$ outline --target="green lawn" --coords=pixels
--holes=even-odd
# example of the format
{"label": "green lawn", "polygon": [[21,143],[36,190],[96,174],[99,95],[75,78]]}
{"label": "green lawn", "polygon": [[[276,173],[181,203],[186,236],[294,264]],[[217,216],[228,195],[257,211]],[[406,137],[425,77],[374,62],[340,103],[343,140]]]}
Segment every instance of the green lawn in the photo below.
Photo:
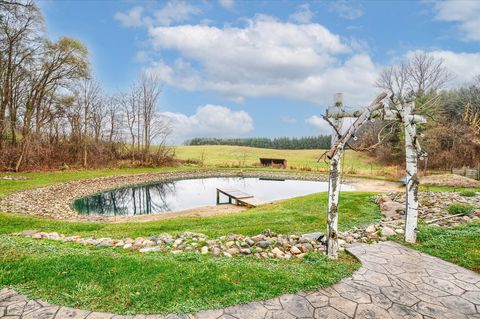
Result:
{"label": "green lawn", "polygon": [[[284,158],[288,160],[288,165],[291,169],[310,170],[317,170],[326,171],[328,167],[324,160],[318,161],[318,159],[326,150],[282,150],[258,148],[238,146],[210,145],[206,146],[179,146],[175,147],[175,154],[177,158],[185,160],[191,159],[199,161],[203,160],[203,164],[207,166],[240,167],[252,167],[258,163],[260,157],[275,158]],[[345,153],[343,166],[344,172],[352,174],[357,173],[367,175],[372,173],[376,175],[381,175],[389,169],[376,164],[364,153],[347,150]]]}
{"label": "green lawn", "polygon": [[[180,167],[182,166],[173,168],[172,167],[152,168],[122,168],[114,169],[110,168],[106,169],[86,170],[75,170],[57,171],[35,172],[5,173],[0,173],[0,196],[1,197],[13,192],[34,188],[46,186],[53,184],[76,180],[125,174],[136,174],[154,172],[159,172],[175,170],[184,170],[193,169],[190,167]],[[3,180],[1,178],[5,176],[20,176],[28,178],[27,180]]]}
{"label": "green lawn", "polygon": [[[324,231],[326,227],[327,193],[317,193],[255,208],[244,212],[234,214],[211,217],[181,218],[147,222],[111,223],[94,222],[89,223],[81,222],[77,223],[57,221],[48,219],[15,214],[0,213],[0,235],[30,229],[46,231],[56,231],[60,233],[85,236],[108,237],[120,238],[125,237],[150,236],[157,235],[161,233],[178,233],[186,231],[200,232],[212,237],[216,237],[231,233],[250,235],[255,235],[266,229],[285,234],[302,233],[317,231]],[[340,202],[339,225],[340,229],[348,229],[354,226],[369,224],[380,217],[379,207],[370,200],[373,193],[342,192]]]}
{"label": "green lawn", "polygon": [[[286,293],[328,286],[351,274],[360,265],[355,259],[345,254],[337,261],[329,261],[321,254],[311,254],[300,260],[255,259],[250,257],[220,258],[191,254],[178,255],[163,253],[142,254],[136,251],[126,251],[120,248],[96,248],[44,240],[40,241],[14,236],[10,233],[33,229],[85,236],[120,238],[157,235],[165,232],[173,234],[187,231],[202,232],[213,238],[232,233],[255,235],[266,229],[286,234],[326,230],[326,215],[327,193],[318,193],[252,209],[241,213],[204,218],[182,218],[158,221],[121,223],[74,223],[17,214],[0,213],[0,287],[8,286],[28,295],[58,304],[92,310],[121,313],[172,313],[193,312],[274,297]],[[71,180],[111,175],[168,170],[173,168],[160,169],[132,169],[76,171],[20,174],[31,179],[23,181],[0,181],[0,196],[16,191]],[[345,193],[341,197],[339,226],[342,230],[353,226],[371,223],[380,217],[378,206],[371,201],[371,193]],[[184,167],[174,169],[190,169]]]}
{"label": "green lawn", "polygon": [[98,311],[132,314],[139,313],[175,313],[194,312],[204,309],[219,308],[260,299],[266,299],[286,293],[328,286],[349,275],[359,267],[359,263],[352,257],[342,254],[338,261],[330,261],[323,255],[311,254],[302,259],[289,260],[257,259],[249,257],[231,258],[205,256],[192,254],[176,255],[164,253],[141,254],[135,251],[125,251],[120,248],[89,248],[77,245],[0,235],[0,286],[9,286],[31,297],[41,298],[56,304]]}
{"label": "green lawn", "polygon": [[408,246],[464,267],[480,273],[480,222],[474,222],[466,225],[448,228],[443,228],[428,226],[422,226],[417,236],[418,243]]}

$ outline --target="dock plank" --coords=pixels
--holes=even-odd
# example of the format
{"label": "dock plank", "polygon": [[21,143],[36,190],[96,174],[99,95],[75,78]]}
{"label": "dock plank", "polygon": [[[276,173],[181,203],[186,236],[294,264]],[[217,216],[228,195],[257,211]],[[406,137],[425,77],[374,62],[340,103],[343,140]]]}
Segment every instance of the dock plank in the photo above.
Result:
{"label": "dock plank", "polygon": [[265,204],[267,203],[253,196],[253,195],[249,194],[237,189],[229,188],[217,188],[217,205],[220,204],[220,198],[219,194],[221,193],[227,196],[229,199],[228,203],[232,204],[232,199],[235,200],[236,205],[244,205],[250,207],[255,207],[259,205]]}

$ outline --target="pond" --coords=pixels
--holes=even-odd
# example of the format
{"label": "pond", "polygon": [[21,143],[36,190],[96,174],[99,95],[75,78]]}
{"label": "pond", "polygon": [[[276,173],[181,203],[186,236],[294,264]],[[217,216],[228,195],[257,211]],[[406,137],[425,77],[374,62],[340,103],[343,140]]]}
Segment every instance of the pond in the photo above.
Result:
{"label": "pond", "polygon": [[[261,200],[268,202],[320,192],[328,191],[328,183],[316,181],[292,180],[277,180],[257,178],[228,177],[219,177],[217,178],[187,179],[183,180],[165,181],[150,184],[133,186],[111,190],[78,199],[73,203],[72,207],[81,214],[91,215],[118,216],[150,215],[184,210],[206,206],[216,205],[216,188],[237,189],[252,195]],[[353,190],[352,186],[342,185],[342,190]],[[221,198],[222,203],[227,198]]]}

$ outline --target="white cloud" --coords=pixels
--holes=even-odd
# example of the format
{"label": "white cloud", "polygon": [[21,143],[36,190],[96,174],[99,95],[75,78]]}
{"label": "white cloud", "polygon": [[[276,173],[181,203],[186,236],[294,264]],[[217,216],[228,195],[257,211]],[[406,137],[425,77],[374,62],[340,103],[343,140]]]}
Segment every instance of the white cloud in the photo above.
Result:
{"label": "white cloud", "polygon": [[345,92],[346,100],[356,104],[368,103],[376,91],[373,85],[378,73],[377,68],[367,54],[353,52],[350,46],[322,25],[314,23],[300,24],[279,21],[269,16],[260,15],[248,21],[244,28],[227,26],[221,28],[202,25],[183,25],[171,27],[157,27],[149,29],[153,48],[160,51],[165,49],[177,50],[180,56],[170,67],[162,61],[157,61],[149,70],[165,80],[167,84],[189,90],[208,90],[217,92],[233,100],[241,100],[246,97],[282,96],[297,100],[306,100],[318,103],[330,103],[334,92]]}
{"label": "white cloud", "polygon": [[173,0],[168,2],[161,8],[157,10],[153,10],[153,16],[144,15],[145,8],[138,6],[134,7],[125,13],[121,12],[117,12],[113,17],[126,27],[155,26],[168,26],[176,22],[183,22],[189,20],[192,16],[200,14],[201,12],[200,8],[194,6],[187,2],[180,0]]}
{"label": "white cloud", "polygon": [[363,9],[352,1],[344,0],[339,0],[335,1],[331,1],[327,3],[329,3],[329,10],[336,13],[342,18],[346,19],[351,20],[357,19],[363,15]]}
{"label": "white cloud", "polygon": [[458,26],[465,40],[477,41],[480,40],[480,1],[464,0],[457,0],[453,1],[439,1],[433,2],[436,19],[443,21],[455,22],[459,24]]}
{"label": "white cloud", "polygon": [[145,10],[141,7],[134,7],[127,12],[128,13],[117,12],[114,16],[114,18],[120,22],[123,26],[128,27],[139,27],[143,25],[144,23],[142,16],[143,10]]}
{"label": "white cloud", "polygon": [[201,11],[200,9],[192,5],[187,2],[178,0],[179,1],[169,1],[164,7],[160,9],[155,11],[154,15],[158,24],[167,26],[172,24],[174,22],[180,22],[188,20],[191,16],[199,14]]}
{"label": "white cloud", "polygon": [[218,1],[220,5],[221,6],[226,9],[233,9],[233,8],[235,5],[235,0],[218,0]]}
{"label": "white cloud", "polygon": [[289,16],[290,20],[300,23],[309,23],[315,14],[311,11],[310,7],[311,6],[307,3],[300,5],[297,11],[291,15]]}
{"label": "white cloud", "polygon": [[322,134],[327,135],[332,134],[332,128],[322,117],[314,115],[310,117],[306,119],[305,118],[305,123],[309,124],[315,127],[317,135],[318,134]]}
{"label": "white cloud", "polygon": [[178,142],[195,137],[236,137],[249,132],[253,130],[253,120],[247,112],[243,111],[234,111],[224,106],[207,104],[209,105],[198,107],[195,114],[189,116],[182,113],[164,112],[160,114],[168,119],[172,126],[173,134],[173,138]]}
{"label": "white cloud", "polygon": [[[473,53],[457,52],[442,50],[438,50],[436,51],[429,51],[428,53],[439,59],[442,59],[446,68],[454,75],[454,79],[449,83],[448,87],[458,87],[470,82],[471,82],[474,77],[480,74],[480,53]],[[410,51],[406,53],[406,57],[412,56],[416,52],[422,52],[420,51]]]}

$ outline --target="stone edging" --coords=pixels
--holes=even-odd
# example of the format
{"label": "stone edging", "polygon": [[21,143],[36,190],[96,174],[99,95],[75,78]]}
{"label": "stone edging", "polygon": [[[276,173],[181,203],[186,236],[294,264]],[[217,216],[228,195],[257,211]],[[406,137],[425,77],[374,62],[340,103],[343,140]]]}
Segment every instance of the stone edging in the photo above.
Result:
{"label": "stone edging", "polygon": [[195,170],[193,171],[182,171],[119,175],[66,182],[19,192],[8,195],[0,199],[0,211],[19,213],[41,216],[62,220],[73,221],[118,221],[119,217],[107,216],[93,216],[81,215],[74,211],[70,206],[76,199],[107,190],[133,185],[145,184],[160,181],[164,181],[184,179],[214,177],[233,177],[237,176],[248,177],[261,177],[280,178],[302,180],[327,181],[327,176],[319,174],[279,172],[266,171],[218,170]]}

